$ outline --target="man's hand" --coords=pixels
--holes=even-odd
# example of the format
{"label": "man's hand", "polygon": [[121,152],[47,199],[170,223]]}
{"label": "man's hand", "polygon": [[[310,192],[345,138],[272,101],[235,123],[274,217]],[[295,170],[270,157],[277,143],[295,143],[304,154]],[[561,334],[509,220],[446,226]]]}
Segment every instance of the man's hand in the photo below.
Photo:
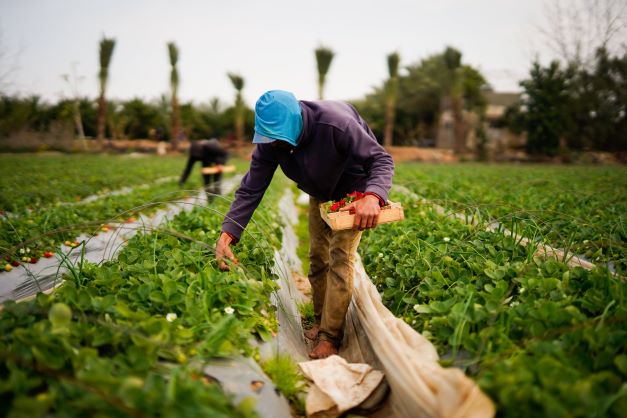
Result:
{"label": "man's hand", "polygon": [[380,211],[379,200],[376,196],[370,195],[366,195],[365,197],[350,204],[340,209],[340,211],[349,211],[354,212],[355,216],[354,221],[354,228],[361,230],[375,227]]}
{"label": "man's hand", "polygon": [[216,167],[218,173],[222,173],[224,166],[221,164],[217,164]]}
{"label": "man's hand", "polygon": [[236,262],[234,255],[230,248],[232,240],[231,236],[224,232],[222,232],[216,244],[216,258],[218,262],[218,266],[221,270],[226,271],[230,271],[228,266],[223,260],[225,256],[230,259],[234,262]]}

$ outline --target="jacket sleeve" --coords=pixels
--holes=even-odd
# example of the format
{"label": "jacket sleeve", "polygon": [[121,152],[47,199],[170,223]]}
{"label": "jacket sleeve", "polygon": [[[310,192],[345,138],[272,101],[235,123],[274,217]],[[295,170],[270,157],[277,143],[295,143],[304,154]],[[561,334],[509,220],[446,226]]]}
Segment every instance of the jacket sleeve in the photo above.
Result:
{"label": "jacket sleeve", "polygon": [[388,196],[392,183],[392,179],[394,172],[394,166],[393,159],[377,141],[376,138],[365,122],[350,121],[345,130],[336,136],[336,144],[338,148],[349,155],[356,161],[362,164],[368,178],[365,192],[373,193],[380,197],[383,201],[387,202]]}
{"label": "jacket sleeve", "polygon": [[264,151],[263,146],[257,145],[253,153],[250,168],[242,180],[239,188],[235,193],[235,198],[222,224],[222,231],[227,232],[239,240],[244,229],[245,229],[271,181],[278,164],[272,153],[267,150]]}

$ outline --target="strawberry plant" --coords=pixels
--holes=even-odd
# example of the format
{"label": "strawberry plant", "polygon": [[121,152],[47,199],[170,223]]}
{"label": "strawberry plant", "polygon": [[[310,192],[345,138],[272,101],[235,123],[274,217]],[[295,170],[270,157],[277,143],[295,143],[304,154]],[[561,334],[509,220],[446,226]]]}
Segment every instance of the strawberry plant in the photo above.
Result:
{"label": "strawberry plant", "polygon": [[406,221],[401,224],[384,225],[364,234],[360,248],[366,269],[381,292],[384,303],[396,314],[432,341],[441,355],[443,363],[463,368],[496,401],[500,416],[621,416],[627,405],[626,380],[627,334],[624,330],[627,319],[627,283],[604,268],[588,271],[556,261],[537,258],[530,249],[520,245],[509,236],[485,231],[485,225],[468,225],[454,218],[438,215],[430,206],[399,195],[406,208]]}
{"label": "strawberry plant", "polygon": [[39,294],[36,299],[22,303],[6,302],[0,312],[0,351],[4,354],[0,366],[0,409],[2,415],[25,416],[173,416],[249,417],[254,415],[247,400],[240,405],[233,405],[231,397],[202,375],[202,365],[215,356],[255,355],[254,339],[269,340],[277,329],[275,309],[269,299],[276,286],[271,268],[275,247],[281,239],[276,204],[282,183],[273,183],[240,243],[235,248],[240,262],[228,272],[218,271],[213,250],[228,202],[219,198],[211,206],[181,213],[153,233],[136,235],[120,253],[118,259],[97,266],[86,262],[71,270],[62,286],[51,295]]}
{"label": "strawberry plant", "polygon": [[627,218],[627,171],[622,167],[590,167],[486,165],[436,165],[398,164],[396,171],[395,183],[405,185],[417,194],[454,211],[458,211],[487,220],[492,218],[513,231],[536,241],[559,247],[583,256],[596,263],[611,263],[610,267],[624,272],[627,265]]}
{"label": "strawberry plant", "polygon": [[75,247],[75,237],[82,233],[93,234],[109,231],[110,227],[105,225],[110,222],[123,222],[127,219],[129,214],[143,213],[148,214],[156,210],[165,202],[182,198],[187,192],[179,190],[176,181],[172,180],[147,188],[136,190],[129,194],[109,196],[83,205],[59,205],[40,211],[34,211],[27,216],[14,218],[8,217],[0,217],[0,253],[17,258],[20,247],[27,246],[38,254],[51,253],[62,243],[68,246]]}
{"label": "strawberry plant", "polygon": [[35,210],[64,202],[72,202],[94,194],[103,193],[126,187],[152,182],[156,179],[171,176],[179,176],[185,163],[185,156],[161,157],[147,156],[140,158],[133,158],[126,156],[94,155],[52,155],[0,155],[0,190],[15,192],[0,194],[0,210],[21,213],[29,207]]}

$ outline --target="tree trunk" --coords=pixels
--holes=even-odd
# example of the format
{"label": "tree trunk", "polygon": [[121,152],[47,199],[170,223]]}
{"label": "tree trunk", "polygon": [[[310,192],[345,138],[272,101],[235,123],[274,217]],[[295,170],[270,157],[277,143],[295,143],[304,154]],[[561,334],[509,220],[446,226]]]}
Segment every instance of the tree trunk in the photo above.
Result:
{"label": "tree trunk", "polygon": [[244,138],[244,104],[242,96],[240,91],[238,91],[236,96],[235,111],[235,133],[237,141],[242,145]]}
{"label": "tree trunk", "polygon": [[395,104],[393,99],[387,99],[386,102],[385,127],[384,130],[384,138],[383,145],[386,147],[391,147],[393,144],[393,136],[395,113]]}
{"label": "tree trunk", "polygon": [[177,151],[179,144],[180,124],[180,111],[177,98],[175,94],[172,97],[172,123],[171,127],[172,143],[172,150]]}
{"label": "tree trunk", "polygon": [[452,110],[454,122],[454,130],[455,152],[461,152],[465,151],[466,147],[465,125],[464,120],[462,104],[462,99],[458,97],[453,97],[451,103],[452,101]]}
{"label": "tree trunk", "polygon": [[243,142],[244,132],[244,127],[243,120],[240,114],[236,118],[235,125],[236,133],[236,137],[238,141]]}
{"label": "tree trunk", "polygon": [[107,104],[105,99],[104,94],[101,94],[98,100],[98,104],[97,127],[97,139],[100,145],[103,145],[105,137],[106,117],[106,108]]}
{"label": "tree trunk", "polygon": [[78,138],[81,142],[81,145],[85,151],[87,149],[81,115],[78,100],[74,100],[74,120]]}

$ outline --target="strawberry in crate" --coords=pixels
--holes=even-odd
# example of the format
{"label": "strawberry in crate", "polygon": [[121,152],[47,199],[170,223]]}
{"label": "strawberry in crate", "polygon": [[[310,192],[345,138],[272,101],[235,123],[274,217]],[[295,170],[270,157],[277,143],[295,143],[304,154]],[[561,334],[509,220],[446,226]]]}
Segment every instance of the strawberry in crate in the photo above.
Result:
{"label": "strawberry in crate", "polygon": [[[329,202],[329,206],[326,213],[338,212],[342,208],[348,205],[365,197],[365,193],[360,192],[358,191],[354,191],[346,196],[346,197],[338,201]],[[353,214],[354,210],[351,209],[350,213]]]}

